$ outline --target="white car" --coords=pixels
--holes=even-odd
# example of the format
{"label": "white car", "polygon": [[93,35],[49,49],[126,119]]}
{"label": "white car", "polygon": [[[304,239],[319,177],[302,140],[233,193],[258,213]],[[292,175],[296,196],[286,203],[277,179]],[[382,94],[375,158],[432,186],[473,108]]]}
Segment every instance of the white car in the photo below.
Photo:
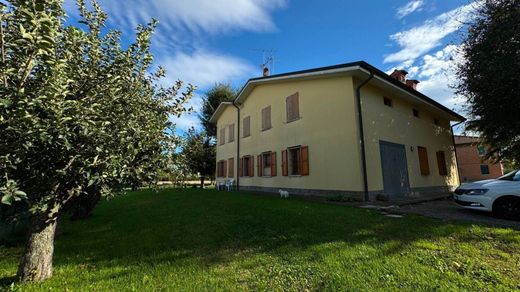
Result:
{"label": "white car", "polygon": [[457,203],[465,208],[492,212],[499,217],[507,219],[520,220],[520,170],[516,170],[496,179],[492,179],[479,181],[462,185],[455,190],[454,198]]}

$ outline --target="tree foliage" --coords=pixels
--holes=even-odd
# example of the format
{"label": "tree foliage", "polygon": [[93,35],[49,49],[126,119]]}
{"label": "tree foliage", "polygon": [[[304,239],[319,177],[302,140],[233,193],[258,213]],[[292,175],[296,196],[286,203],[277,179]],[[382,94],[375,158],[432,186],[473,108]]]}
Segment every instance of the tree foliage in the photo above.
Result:
{"label": "tree foliage", "polygon": [[461,81],[457,93],[468,98],[468,110],[471,118],[466,129],[480,133],[484,143],[490,146],[489,156],[498,159],[505,159],[520,161],[520,120],[518,116],[520,109],[520,0],[485,0],[480,5],[473,22],[469,25],[468,32],[462,47],[462,51],[465,61],[458,67],[458,75]]}
{"label": "tree foliage", "polygon": [[174,142],[174,126],[168,118],[172,115],[179,115],[186,110],[184,105],[194,90],[190,84],[186,88],[180,80],[171,89],[159,86],[157,81],[166,74],[162,67],[151,74],[153,57],[150,51],[150,39],[157,21],[137,28],[136,41],[125,49],[121,44],[121,32],[107,29],[105,25],[107,16],[96,2],[92,2],[93,10],[87,10],[83,0],[78,1],[82,28],[65,24],[66,18],[60,0],[10,0],[8,6],[3,6],[1,14],[0,50],[0,196],[4,204],[26,203],[32,215],[30,234],[18,274],[21,281],[41,280],[52,276],[52,249],[56,220],[66,203],[74,198],[96,194],[107,196],[118,190],[126,183],[136,181],[153,181],[156,170],[163,166],[165,153],[171,153],[176,146]]}
{"label": "tree foliage", "polygon": [[217,84],[208,91],[205,95],[203,99],[203,105],[201,113],[198,115],[205,133],[209,136],[215,138],[216,136],[216,126],[209,121],[211,117],[221,102],[230,101],[234,100],[238,92],[231,85],[227,84]]}
{"label": "tree foliage", "polygon": [[200,132],[193,128],[189,129],[184,138],[184,142],[182,146],[182,154],[188,167],[192,173],[199,173],[201,180],[201,187],[204,188],[204,176],[213,176],[215,171],[216,159],[216,151],[214,143],[214,139],[204,132]]}

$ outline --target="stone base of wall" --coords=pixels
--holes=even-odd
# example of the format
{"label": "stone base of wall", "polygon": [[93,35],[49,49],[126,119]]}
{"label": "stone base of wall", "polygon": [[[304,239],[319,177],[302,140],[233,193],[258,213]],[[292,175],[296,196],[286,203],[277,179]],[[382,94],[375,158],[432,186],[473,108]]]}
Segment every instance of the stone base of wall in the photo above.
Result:
{"label": "stone base of wall", "polygon": [[[347,197],[357,201],[364,201],[364,193],[359,191],[330,190],[310,189],[283,188],[252,186],[240,186],[240,190],[256,192],[261,192],[273,194],[278,194],[280,189],[289,192],[290,196],[313,198],[325,198],[331,196],[338,196],[338,195]],[[416,198],[426,197],[433,194],[446,193],[453,191],[456,188],[452,186],[438,186],[436,187],[429,187],[413,188],[408,196],[397,198],[395,199],[410,198],[418,197]],[[369,193],[370,201],[383,200],[389,200],[388,196],[385,195],[383,190],[378,191],[370,191]]]}

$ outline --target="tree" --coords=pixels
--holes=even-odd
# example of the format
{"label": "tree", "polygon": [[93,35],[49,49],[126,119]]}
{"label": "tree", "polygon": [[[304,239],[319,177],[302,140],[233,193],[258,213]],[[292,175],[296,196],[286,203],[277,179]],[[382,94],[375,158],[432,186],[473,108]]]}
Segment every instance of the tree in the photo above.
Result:
{"label": "tree", "polygon": [[92,2],[93,10],[86,10],[84,0],[77,1],[84,28],[64,25],[66,20],[61,0],[11,0],[8,6],[3,6],[0,15],[0,194],[2,204],[11,205],[25,201],[32,216],[27,241],[17,274],[20,281],[38,281],[51,277],[54,237],[57,219],[66,204],[74,198],[99,195],[106,196],[113,195],[132,179],[153,180],[157,168],[162,165],[165,154],[174,152],[172,115],[178,116],[186,110],[184,106],[194,90],[190,84],[186,88],[180,80],[170,88],[162,88],[157,81],[166,74],[161,67],[151,74],[153,58],[150,52],[150,38],[157,21],[137,28],[136,42],[125,48],[121,47],[120,31],[105,29],[107,16],[96,2]]}
{"label": "tree", "polygon": [[199,132],[192,128],[188,130],[182,149],[182,154],[184,155],[188,167],[192,173],[199,173],[201,182],[201,188],[204,188],[204,182],[205,176],[213,176],[215,169],[216,151],[214,143],[212,138],[204,132]]}
{"label": "tree", "polygon": [[470,119],[466,129],[480,133],[484,144],[490,145],[489,158],[504,159],[515,161],[520,161],[520,120],[518,116],[520,108],[520,0],[485,0],[480,5],[473,21],[469,25],[467,35],[462,45],[462,54],[465,60],[458,68],[458,75],[461,82],[457,89],[459,95],[467,96]]}
{"label": "tree", "polygon": [[205,95],[203,99],[203,104],[202,111],[199,115],[200,120],[203,128],[206,134],[211,137],[216,138],[216,126],[209,121],[211,117],[221,102],[230,101],[234,100],[238,92],[228,84],[217,84],[208,91]]}

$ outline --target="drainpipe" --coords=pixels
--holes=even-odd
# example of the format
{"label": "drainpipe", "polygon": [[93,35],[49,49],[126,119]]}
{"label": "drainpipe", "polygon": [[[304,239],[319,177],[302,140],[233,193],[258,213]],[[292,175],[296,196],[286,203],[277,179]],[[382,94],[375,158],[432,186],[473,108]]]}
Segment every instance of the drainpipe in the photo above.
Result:
{"label": "drainpipe", "polygon": [[240,189],[240,183],[239,185],[240,179],[240,175],[239,171],[240,163],[240,109],[238,105],[236,104],[235,99],[234,99],[232,103],[233,105],[237,110],[237,147],[236,151],[237,151],[236,157],[237,155],[236,162],[236,169],[235,171],[237,179],[236,178],[237,187],[237,191],[241,190]]}
{"label": "drainpipe", "polygon": [[453,129],[457,126],[465,122],[463,121],[460,122],[455,124],[450,127],[451,131],[452,141],[454,149],[455,159],[456,164],[457,168],[457,175],[459,183],[459,185],[461,184],[460,173],[458,162],[458,158],[457,154],[456,149],[455,137]]}
{"label": "drainpipe", "polygon": [[367,84],[374,76],[373,72],[370,70],[370,77],[363,82],[356,88],[357,108],[359,119],[359,131],[361,151],[362,169],[363,174],[364,194],[364,200],[369,201],[368,179],[367,174],[366,152],[365,147],[364,131],[363,122],[362,112],[361,99],[361,88]]}

